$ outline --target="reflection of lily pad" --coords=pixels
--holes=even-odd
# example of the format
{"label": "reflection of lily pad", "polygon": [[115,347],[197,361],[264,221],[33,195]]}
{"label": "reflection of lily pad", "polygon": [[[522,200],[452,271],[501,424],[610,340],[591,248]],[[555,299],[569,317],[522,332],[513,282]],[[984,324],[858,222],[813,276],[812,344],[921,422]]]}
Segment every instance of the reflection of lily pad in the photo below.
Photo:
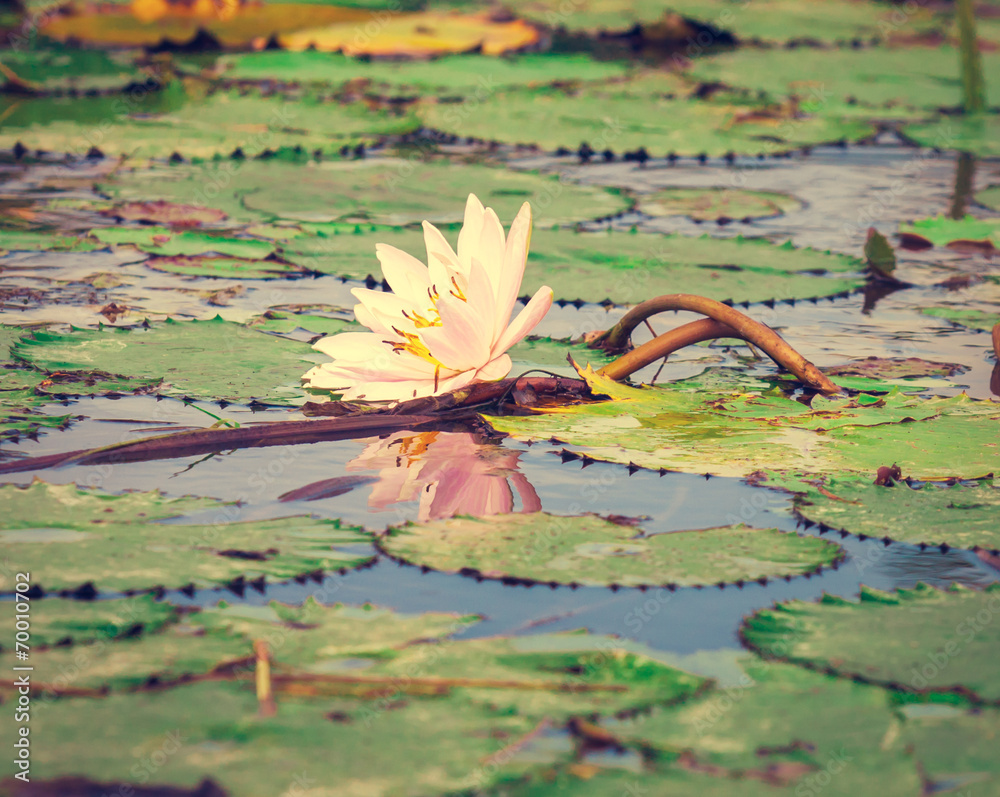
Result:
{"label": "reflection of lily pad", "polygon": [[991,550],[1000,549],[1000,524],[996,521],[1000,507],[1000,491],[991,480],[947,486],[929,483],[914,488],[902,481],[892,487],[875,485],[870,477],[832,477],[823,481],[823,493],[808,481],[793,478],[779,480],[779,485],[800,494],[795,501],[796,512],[811,521],[851,532],[877,538],[887,537],[904,542],[934,545],[944,544],[956,548],[982,547]]}
{"label": "reflection of lily pad", "polygon": [[715,188],[706,189],[694,188],[667,188],[650,195],[642,195],[639,199],[639,210],[653,216],[666,216],[683,215],[699,221],[713,221],[719,219],[739,220],[779,216],[801,207],[801,203],[789,195],[773,192]]}
{"label": "reflection of lily pad", "polygon": [[928,315],[948,320],[956,324],[974,329],[989,331],[1000,321],[1000,284],[990,279],[983,282],[953,293],[942,293],[937,299],[935,305],[921,308],[922,312]]}
{"label": "reflection of lily pad", "polygon": [[[619,304],[636,303],[661,293],[692,292],[720,300],[757,301],[828,296],[862,286],[862,262],[850,257],[784,245],[779,247],[762,240],[656,235],[611,231],[584,233],[563,229],[553,230],[535,226],[522,290],[528,294],[545,284],[553,289],[556,299],[598,302],[608,299]],[[360,279],[379,272],[373,249],[376,242],[388,243],[423,258],[424,244],[421,233],[409,230],[292,239],[283,246],[282,257],[312,270]]]}
{"label": "reflection of lily pad", "polygon": [[598,188],[570,184],[535,174],[473,166],[388,159],[302,164],[250,161],[235,168],[227,163],[175,167],[149,172],[142,170],[126,173],[101,188],[126,200],[148,196],[152,177],[159,197],[173,201],[196,200],[221,209],[235,219],[251,221],[282,219],[303,222],[331,222],[347,218],[385,224],[411,224],[427,219],[435,223],[461,223],[464,205],[454,200],[473,192],[508,225],[524,201],[531,202],[536,224],[545,225],[590,219],[626,210],[629,201],[613,192]]}
{"label": "reflection of lily pad", "polygon": [[297,53],[272,50],[262,52],[225,55],[218,62],[226,79],[245,81],[279,81],[306,85],[316,83],[338,85],[350,81],[365,80],[373,82],[370,91],[379,92],[381,86],[477,96],[500,87],[601,80],[624,76],[626,69],[622,62],[598,61],[584,55],[522,54],[500,59],[482,55],[457,55],[426,61],[359,60],[340,55],[307,51]]}
{"label": "reflection of lily pad", "polygon": [[208,321],[175,322],[171,320],[148,329],[76,330],[67,334],[37,332],[17,343],[16,354],[36,367],[48,370],[103,370],[135,377],[162,378],[164,383],[159,392],[208,399],[285,401],[302,395],[300,378],[310,353],[308,345],[263,336],[239,324],[229,323],[217,317]]}
{"label": "reflection of lily pad", "polygon": [[493,578],[509,578],[600,586],[618,585],[627,586],[674,584],[682,586],[755,580],[802,574],[832,563],[839,557],[839,548],[815,537],[802,537],[772,529],[755,529],[742,525],[644,536],[640,530],[594,516],[562,517],[542,513],[501,515],[482,518],[460,517],[425,524],[409,524],[392,530],[379,544],[390,554],[411,563],[449,572],[468,572]]}
{"label": "reflection of lily pad", "polygon": [[419,110],[427,126],[449,133],[515,143],[530,142],[551,150],[561,147],[577,148],[582,140],[599,153],[608,147],[617,152],[644,147],[652,157],[663,157],[670,153],[692,156],[702,154],[715,157],[731,152],[754,155],[786,151],[806,145],[867,138],[875,132],[871,124],[861,120],[826,115],[793,112],[788,106],[746,101],[734,103],[649,97],[640,102],[627,93],[628,86],[613,85],[613,90],[586,88],[572,94],[549,90],[499,93],[487,99],[462,104],[448,103],[428,104]]}
{"label": "reflection of lily pad", "polygon": [[[51,541],[41,532],[38,543],[19,535],[16,541],[0,537],[0,549],[23,570],[32,572],[32,582],[48,590],[74,589],[89,581],[104,590],[142,590],[158,586],[219,585],[240,577],[286,579],[320,570],[357,566],[371,560],[370,553],[339,551],[333,546],[362,544],[366,538],[356,529],[331,521],[302,516],[273,520],[237,522],[241,513],[233,505],[205,498],[168,499],[158,492],[130,493],[119,496],[78,489],[75,485],[53,485],[38,481],[24,488],[13,485],[2,486],[4,510],[0,525],[3,531],[61,529],[80,531],[86,536],[65,542]],[[215,511],[212,522],[203,525],[154,522],[189,513]],[[0,592],[13,590],[13,575],[0,573]]]}
{"label": "reflection of lily pad", "polygon": [[[876,47],[857,49],[840,48],[742,49],[693,61],[689,74],[697,81],[709,83],[721,82],[731,87],[765,91],[778,98],[794,94],[805,100],[853,100],[866,105],[910,106],[918,117],[938,108],[961,106],[960,55],[955,47],[941,46],[896,48]],[[994,53],[984,53],[986,73],[1000,69],[1000,60]]]}
{"label": "reflection of lily pad", "polygon": [[908,476],[976,478],[1000,469],[1000,450],[981,441],[995,439],[1000,423],[1000,407],[963,396],[928,399],[893,391],[877,399],[866,395],[857,399],[814,396],[808,406],[773,389],[748,388],[744,380],[722,371],[709,389],[702,386],[697,378],[654,388],[632,388],[585,370],[584,375],[595,393],[613,400],[548,409],[527,417],[487,417],[493,427],[523,440],[555,439],[573,446],[586,446],[585,453],[592,458],[653,468],[744,477],[760,469],[805,470],[820,473],[849,472],[874,474],[879,466],[897,461]]}
{"label": "reflection of lily pad", "polygon": [[839,675],[890,684],[912,691],[953,692],[973,700],[1000,703],[1000,677],[995,664],[1000,645],[1000,627],[993,621],[1000,610],[1000,585],[994,584],[979,592],[958,587],[944,592],[920,583],[913,589],[887,593],[863,587],[858,604],[830,596],[817,603],[790,602],[757,613],[747,620],[742,629],[743,639],[754,649],[767,656],[774,656],[814,667],[830,667]]}

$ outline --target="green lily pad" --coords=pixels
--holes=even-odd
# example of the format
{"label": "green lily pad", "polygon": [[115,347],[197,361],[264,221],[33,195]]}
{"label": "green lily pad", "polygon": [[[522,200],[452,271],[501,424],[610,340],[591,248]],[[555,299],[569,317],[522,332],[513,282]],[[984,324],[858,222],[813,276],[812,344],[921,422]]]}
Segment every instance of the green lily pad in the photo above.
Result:
{"label": "green lily pad", "polygon": [[[590,233],[535,226],[521,292],[530,294],[543,285],[551,287],[557,300],[611,301],[618,304],[636,303],[661,293],[692,292],[720,300],[753,302],[835,295],[862,286],[862,261],[846,256],[770,243],[760,239],[695,237],[607,231]],[[376,232],[292,239],[285,243],[281,256],[304,267],[344,277],[362,278],[379,273],[373,246],[386,242],[423,259],[424,245],[421,233],[411,230],[380,230]]]}
{"label": "green lily pad", "polygon": [[287,340],[264,337],[240,324],[230,323],[218,317],[207,321],[178,322],[170,320],[147,329],[76,330],[66,334],[38,332],[16,344],[16,355],[36,367],[50,371],[111,371],[138,378],[163,379],[160,393],[196,398],[237,401],[256,399],[272,402],[286,402],[304,395],[300,387],[300,378],[308,364],[311,351],[307,345]]}
{"label": "green lily pad", "polygon": [[839,117],[830,114],[800,111],[794,118],[785,106],[741,100],[733,102],[654,98],[639,102],[628,91],[628,86],[612,85],[610,90],[585,88],[570,95],[556,90],[528,90],[496,94],[468,109],[459,104],[437,102],[418,109],[425,125],[449,133],[515,143],[530,142],[551,150],[561,147],[576,149],[582,140],[598,152],[610,147],[615,153],[644,147],[652,157],[663,157],[669,153],[685,156],[704,154],[714,158],[732,152],[754,155],[786,151],[807,145],[868,138],[875,128],[865,120]]}
{"label": "green lily pad", "polygon": [[839,679],[772,660],[762,662],[748,659],[742,662],[745,671],[737,682],[680,706],[655,709],[645,716],[603,723],[605,728],[625,743],[651,749],[671,762],[670,768],[715,773],[717,777],[740,777],[738,790],[719,793],[743,793],[744,783],[751,789],[755,779],[768,783],[768,793],[783,795],[821,793],[841,797],[877,789],[888,794],[920,794],[920,781],[917,768],[898,735],[902,723],[892,704],[892,694],[883,689]]}
{"label": "green lily pad", "polygon": [[902,133],[921,146],[966,152],[985,158],[994,158],[1000,156],[1000,115],[978,115],[976,116],[945,117],[937,121],[921,124],[911,124],[904,127]]}
{"label": "green lily pad", "polygon": [[[371,561],[371,553],[358,547],[368,539],[356,529],[334,521],[301,516],[262,521],[233,522],[241,515],[235,505],[207,498],[165,498],[160,492],[141,492],[116,495],[78,489],[75,485],[53,485],[38,481],[26,487],[7,485],[0,487],[6,509],[0,522],[0,550],[21,569],[32,572],[32,581],[47,590],[72,590],[90,581],[102,590],[133,591],[162,587],[221,585],[239,578],[289,579],[319,570],[353,567]],[[186,514],[215,511],[215,524],[165,524],[155,522]],[[13,590],[13,575],[0,572],[0,592]],[[354,546],[354,550],[337,550],[336,545]]]}
{"label": "green lily pad", "polygon": [[101,245],[85,239],[81,236],[66,235],[50,231],[18,230],[0,229],[0,252],[7,253],[13,251],[91,251],[101,248]]}
{"label": "green lily pad", "polygon": [[249,260],[227,257],[183,256],[152,257],[144,264],[153,269],[185,276],[200,276],[233,279],[273,279],[291,276],[303,276],[304,270],[294,265],[277,260]]}
{"label": "green lily pad", "polygon": [[160,227],[138,226],[134,227],[114,227],[96,228],[90,231],[89,236],[105,244],[131,244],[150,254],[164,256],[186,256],[210,254],[225,255],[246,260],[259,260],[267,258],[274,253],[274,244],[260,239],[228,237],[197,231],[176,232],[168,228]]}
{"label": "green lily pad", "polygon": [[901,742],[913,745],[915,757],[920,761],[925,776],[930,783],[948,788],[952,784],[970,797],[986,797],[997,792],[1000,782],[1000,768],[995,755],[996,741],[1000,736],[1000,711],[987,709],[974,710],[956,708],[950,712],[934,713],[908,718],[901,735]]}
{"label": "green lily pad", "polygon": [[[46,662],[50,662],[49,656],[60,657],[68,664],[72,662],[72,656],[66,656],[67,644],[76,647],[160,632],[167,626],[177,621],[179,614],[176,608],[149,595],[139,595],[124,599],[93,601],[82,601],[55,599],[30,600],[30,611],[32,659],[37,656]],[[14,654],[16,647],[6,640],[0,648],[4,655],[3,660],[11,666],[17,666]],[[57,650],[41,651],[58,646]]]}
{"label": "green lily pad", "polygon": [[[70,637],[74,644],[38,651],[32,658],[38,669],[38,680],[58,691],[60,684],[47,674],[67,671],[75,662],[86,661],[87,666],[79,667],[72,685],[79,689],[120,691],[141,688],[153,679],[161,685],[174,685],[193,678],[203,678],[253,657],[254,640],[267,640],[275,674],[306,676],[312,675],[349,674],[395,656],[408,645],[437,643],[479,621],[479,617],[442,614],[405,615],[369,606],[320,605],[312,596],[301,606],[289,606],[275,602],[262,606],[223,603],[179,614],[167,604],[154,603],[149,595],[90,603],[50,599],[36,605],[47,611],[54,604],[54,630],[45,637],[57,641]],[[8,651],[3,663],[14,664],[12,649]],[[134,631],[137,623],[143,626],[141,634]],[[153,613],[155,607],[164,607],[159,614]],[[244,667],[244,678],[253,667]]]}
{"label": "green lily pad", "polygon": [[1000,248],[1000,219],[976,219],[969,215],[960,220],[939,216],[933,218],[900,225],[900,233],[919,236],[937,246],[945,246],[962,241],[980,241]]}
{"label": "green lily pad", "polygon": [[[803,99],[822,98],[824,102],[849,100],[879,109],[899,111],[901,106],[912,111],[910,116],[919,118],[936,109],[960,107],[962,100],[959,52],[954,46],[934,47],[871,47],[860,49],[837,48],[741,49],[692,61],[688,75],[697,81],[767,92],[777,98],[795,94]],[[992,53],[984,53],[986,73],[1000,70],[1000,57]]]}
{"label": "green lily pad", "polygon": [[[343,104],[303,97],[293,102],[277,96],[217,92],[200,99],[188,99],[182,89],[169,88],[134,103],[105,97],[75,99],[70,107],[64,99],[28,99],[8,108],[0,138],[0,147],[10,148],[19,142],[31,149],[85,154],[94,146],[105,155],[127,155],[131,158],[168,157],[177,151],[186,158],[206,158],[229,155],[238,149],[248,158],[266,153],[297,148],[304,154],[318,149],[331,155],[344,146],[351,146],[389,134],[410,132],[419,125],[414,116],[405,111],[372,110],[362,103]],[[199,188],[210,191],[212,184],[202,184]]]}
{"label": "green lily pad", "polygon": [[812,667],[829,668],[836,674],[921,693],[953,693],[976,702],[1000,703],[1000,679],[993,664],[1000,648],[1000,631],[992,621],[1000,609],[1000,585],[993,584],[980,592],[956,587],[944,592],[920,583],[913,589],[887,593],[863,587],[858,604],[829,596],[818,603],[789,602],[757,613],[745,621],[741,634],[746,643],[765,656],[774,656]]}
{"label": "green lily pad", "polygon": [[802,203],[790,195],[774,192],[716,188],[705,189],[697,188],[669,188],[639,197],[639,211],[652,216],[686,216],[698,221],[713,221],[721,219],[740,220],[781,216],[788,212],[802,207]]}
{"label": "green lily pad", "polygon": [[116,52],[79,49],[50,49],[35,45],[29,48],[14,48],[0,51],[0,62],[22,80],[38,91],[63,91],[71,89],[82,91],[106,91],[119,89],[131,83],[143,83],[146,77],[134,64],[134,59],[140,53]]}
{"label": "green lily pad", "polygon": [[925,399],[896,390],[883,397],[833,398],[814,396],[809,406],[772,389],[748,387],[745,380],[724,370],[715,373],[707,389],[699,377],[656,388],[633,388],[587,371],[582,372],[595,394],[608,396],[611,400],[542,410],[538,415],[518,417],[485,416],[494,428],[524,441],[556,439],[575,447],[586,446],[584,453],[591,458],[652,468],[741,477],[762,469],[798,470],[819,473],[873,473],[882,465],[898,462],[906,473],[918,478],[937,477],[977,478],[1000,469],[1000,446],[982,442],[995,440],[1000,418],[1000,408],[990,402],[976,402],[965,396]]}
{"label": "green lily pad", "polygon": [[740,582],[802,574],[833,564],[841,555],[839,547],[814,537],[803,537],[770,529],[754,529],[742,524],[727,527],[646,535],[640,529],[591,515],[564,517],[539,512],[475,518],[463,517],[391,528],[379,545],[391,555],[414,564],[448,572],[472,573],[490,578],[509,578],[543,582],[576,583],[588,586],[697,585]]}
{"label": "green lily pad", "polygon": [[612,361],[614,357],[603,352],[589,349],[584,343],[571,343],[566,340],[555,339],[548,337],[529,336],[507,351],[513,362],[512,377],[529,370],[537,369],[575,378],[576,373],[568,361],[568,356],[577,359],[587,358],[596,364],[605,364]]}
{"label": "green lily pad", "polygon": [[823,493],[803,477],[779,479],[777,484],[798,494],[795,500],[796,513],[809,520],[834,528],[878,538],[886,537],[903,542],[964,548],[1000,549],[1000,529],[996,521],[1000,500],[1000,491],[990,480],[946,486],[930,483],[914,488],[903,481],[891,487],[875,485],[870,477],[832,477],[822,480]]}
{"label": "green lily pad", "polygon": [[131,394],[146,394],[154,391],[161,385],[161,378],[130,378],[95,370],[87,371],[57,372],[43,376],[41,381],[35,386],[35,391],[40,394],[59,396],[101,396]]}
{"label": "green lily pad", "polygon": [[974,196],[975,201],[981,205],[996,211],[1000,211],[1000,185],[993,185],[976,192]]}
{"label": "green lily pad", "polygon": [[[70,423],[72,417],[68,414],[58,415],[42,412],[39,408],[51,401],[39,395],[38,388],[46,376],[42,373],[7,367],[0,368],[0,440],[17,439],[23,436],[35,436],[47,430],[66,428]],[[0,336],[0,348],[3,342]],[[0,328],[0,332],[7,330]]]}
{"label": "green lily pad", "polygon": [[523,54],[501,58],[479,55],[453,55],[429,61],[396,61],[357,59],[338,54],[309,51],[295,53],[273,50],[263,52],[226,55],[220,58],[218,64],[224,78],[244,82],[252,81],[283,82],[306,85],[317,83],[335,85],[362,80],[372,83],[370,91],[377,91],[383,86],[397,91],[404,89],[476,96],[502,88],[572,82],[609,80],[626,76],[626,65],[617,61],[597,61],[585,55]]}
{"label": "green lily pad", "polygon": [[314,335],[331,335],[357,328],[354,321],[343,318],[337,318],[312,314],[307,312],[295,313],[272,308],[261,315],[247,322],[247,326],[259,331],[285,336],[298,330],[303,330]]}
{"label": "green lily pad", "polygon": [[921,308],[923,314],[945,319],[959,325],[989,332],[1000,320],[1000,283],[988,279],[985,281],[953,293],[942,294],[935,305]]}
{"label": "green lily pad", "polygon": [[465,197],[472,191],[487,205],[494,208],[505,225],[511,222],[523,201],[531,202],[536,225],[581,221],[620,212],[629,206],[626,198],[605,189],[567,184],[541,175],[475,166],[385,159],[312,163],[307,165],[256,161],[243,163],[238,168],[226,162],[125,172],[100,188],[123,200],[148,198],[151,183],[156,185],[157,197],[173,201],[193,201],[221,209],[234,220],[257,222],[278,219],[302,222],[334,222],[348,219],[386,224],[409,224],[427,220],[437,223],[462,223]]}

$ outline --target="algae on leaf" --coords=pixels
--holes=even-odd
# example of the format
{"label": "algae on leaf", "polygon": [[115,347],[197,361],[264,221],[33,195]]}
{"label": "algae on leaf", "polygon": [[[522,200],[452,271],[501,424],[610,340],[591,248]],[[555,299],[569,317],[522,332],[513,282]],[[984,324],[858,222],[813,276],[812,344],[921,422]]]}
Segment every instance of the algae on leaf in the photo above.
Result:
{"label": "algae on leaf", "polygon": [[537,512],[476,518],[464,516],[391,528],[378,544],[386,552],[409,563],[447,572],[460,572],[490,578],[578,584],[589,586],[698,585],[730,583],[791,576],[814,571],[837,561],[841,554],[840,547],[819,539],[771,529],[756,529],[743,525],[646,535],[640,528],[624,525],[593,515],[563,517]]}
{"label": "algae on leaf", "polygon": [[98,369],[138,378],[163,378],[160,393],[210,400],[248,401],[252,399],[282,404],[305,395],[299,381],[311,353],[309,345],[288,340],[265,337],[242,325],[216,318],[208,321],[179,322],[171,320],[148,329],[78,330],[65,334],[40,332],[21,340],[16,347],[16,355],[37,368],[49,371],[77,371]]}
{"label": "algae on leaf", "polygon": [[[208,498],[167,498],[158,492],[139,492],[116,495],[37,481],[25,487],[10,484],[0,487],[5,510],[0,520],[0,553],[32,573],[32,582],[47,591],[73,590],[89,582],[100,591],[142,591],[157,587],[220,586],[236,580],[285,580],[319,571],[354,567],[371,561],[372,554],[361,531],[336,521],[300,516],[257,521],[240,521],[237,506]],[[177,524],[157,522],[188,514],[215,511],[214,523]],[[0,592],[13,590],[13,576],[0,573]]]}
{"label": "algae on leaf", "polygon": [[971,701],[1000,704],[1000,678],[995,663],[1000,650],[1000,628],[992,621],[1000,610],[1000,585],[994,584],[980,591],[957,587],[944,591],[920,583],[914,588],[889,593],[863,587],[859,603],[826,595],[818,604],[793,601],[758,612],[745,621],[740,633],[750,647],[766,657],[777,657],[814,668],[827,668],[843,677],[870,681],[917,693],[950,693]]}

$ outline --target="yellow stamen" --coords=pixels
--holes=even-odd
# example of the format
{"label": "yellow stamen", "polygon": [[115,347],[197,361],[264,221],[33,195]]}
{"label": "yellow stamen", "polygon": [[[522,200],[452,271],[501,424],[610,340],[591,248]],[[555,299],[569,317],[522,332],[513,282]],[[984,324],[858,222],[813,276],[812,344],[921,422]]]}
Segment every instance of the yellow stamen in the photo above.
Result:
{"label": "yellow stamen", "polygon": [[452,285],[454,286],[454,290],[450,291],[450,294],[463,301],[467,302],[467,298],[461,290],[454,276],[452,276],[451,279]]}

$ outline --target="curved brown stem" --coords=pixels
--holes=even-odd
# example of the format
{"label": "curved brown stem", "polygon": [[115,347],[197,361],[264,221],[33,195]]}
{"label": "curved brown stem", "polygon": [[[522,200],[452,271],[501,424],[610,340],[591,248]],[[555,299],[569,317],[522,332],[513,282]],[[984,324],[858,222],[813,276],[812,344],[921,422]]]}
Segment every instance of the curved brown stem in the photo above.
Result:
{"label": "curved brown stem", "polygon": [[[841,391],[822,372],[785,342],[775,331],[729,306],[706,297],[688,294],[668,294],[645,301],[631,309],[613,328],[593,342],[590,346],[612,351],[622,351],[627,345],[633,330],[648,317],[669,310],[682,310],[700,313],[728,328],[731,332],[718,336],[741,338],[752,343],[761,349],[777,363],[792,373],[808,386],[826,394],[835,394]],[[615,361],[601,370],[610,376],[610,370],[622,371]],[[633,371],[627,371],[613,378],[621,378]],[[701,332],[707,332],[707,325],[700,328]],[[693,334],[690,330],[683,334]]]}
{"label": "curved brown stem", "polygon": [[738,333],[726,324],[707,318],[688,323],[662,334],[632,350],[600,369],[599,373],[612,379],[619,380],[683,347],[707,340],[729,337],[742,339]]}

